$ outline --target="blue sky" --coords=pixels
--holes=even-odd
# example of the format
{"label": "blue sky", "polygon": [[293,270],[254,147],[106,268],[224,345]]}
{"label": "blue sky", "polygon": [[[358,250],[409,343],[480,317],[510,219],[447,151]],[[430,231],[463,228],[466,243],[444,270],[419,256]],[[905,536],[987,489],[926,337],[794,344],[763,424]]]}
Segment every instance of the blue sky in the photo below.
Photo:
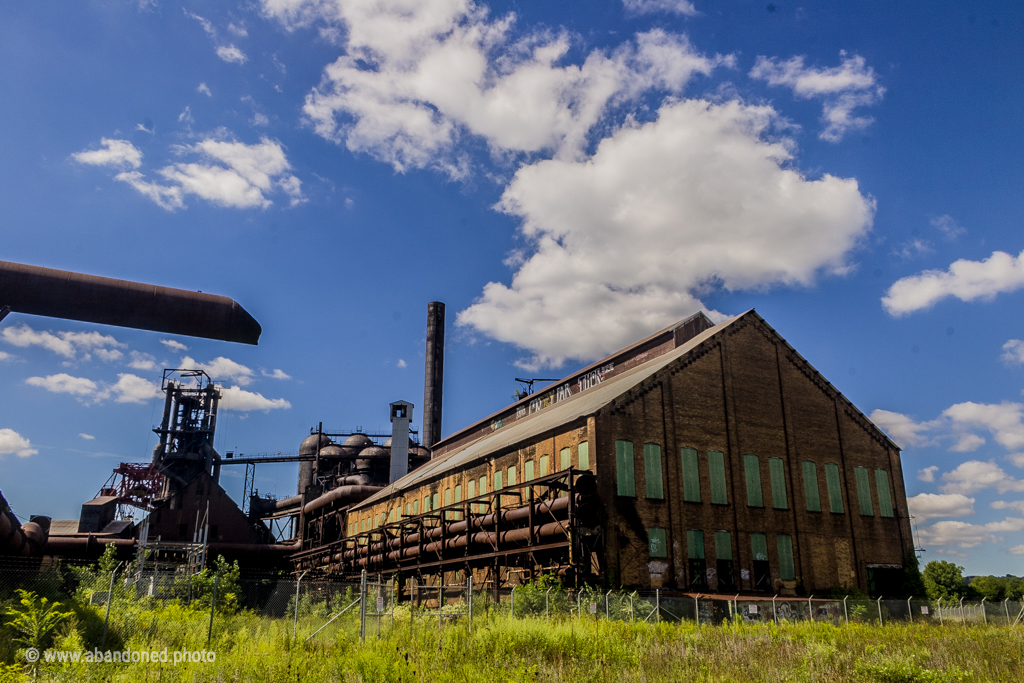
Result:
{"label": "blue sky", "polygon": [[[159,408],[153,387],[162,368],[187,362],[209,368],[228,393],[216,441],[219,451],[294,451],[310,427],[387,429],[387,403],[402,399],[421,407],[425,302],[440,299],[449,306],[444,432],[449,433],[511,402],[516,376],[559,376],[701,308],[721,318],[754,307],[841,391],[904,446],[903,463],[925,559],[953,559],[973,573],[1024,573],[1024,280],[1022,112],[1024,10],[1010,3],[714,3],[659,0],[532,2],[285,0],[227,3],[108,0],[104,2],[6,4],[0,10],[0,184],[2,259],[223,294],[239,300],[264,326],[258,348],[12,314],[0,327],[0,483],[18,514],[74,518],[119,461],[148,459]],[[282,464],[257,471],[260,491],[293,494],[296,468]],[[232,494],[241,493],[241,473],[229,470],[223,480]]]}

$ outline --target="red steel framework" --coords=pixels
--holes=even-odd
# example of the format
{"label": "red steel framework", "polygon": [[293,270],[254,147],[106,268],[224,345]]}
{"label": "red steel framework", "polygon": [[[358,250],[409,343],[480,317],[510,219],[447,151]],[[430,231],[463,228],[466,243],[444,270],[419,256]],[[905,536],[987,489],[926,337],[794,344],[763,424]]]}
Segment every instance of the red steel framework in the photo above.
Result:
{"label": "red steel framework", "polygon": [[99,494],[101,496],[116,496],[118,506],[117,517],[121,519],[132,516],[129,507],[152,512],[154,500],[160,495],[163,479],[158,466],[148,463],[121,463],[114,470]]}

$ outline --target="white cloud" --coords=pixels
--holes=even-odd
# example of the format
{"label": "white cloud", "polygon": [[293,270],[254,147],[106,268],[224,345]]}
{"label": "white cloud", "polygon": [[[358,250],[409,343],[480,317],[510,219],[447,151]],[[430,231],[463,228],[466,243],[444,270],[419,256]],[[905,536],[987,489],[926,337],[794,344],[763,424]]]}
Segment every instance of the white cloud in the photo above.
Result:
{"label": "white cloud", "polygon": [[151,135],[155,133],[155,125],[149,128],[147,128],[144,124],[140,123],[136,125],[135,131],[138,131],[147,133]]}
{"label": "white cloud", "polygon": [[99,348],[95,350],[95,354],[102,360],[108,362],[112,362],[121,359],[124,354],[120,351],[116,349],[111,349]]}
{"label": "white cloud", "polygon": [[960,226],[954,218],[948,215],[941,215],[931,219],[930,224],[941,232],[946,240],[952,241],[961,235],[967,233],[966,229]]}
{"label": "white cloud", "polygon": [[217,33],[211,22],[201,16],[191,12],[183,8],[183,10],[186,16],[199,22],[205,32],[211,37],[216,37]]}
{"label": "white cloud", "polygon": [[80,433],[78,436],[84,440],[95,440],[95,436],[84,433]]}
{"label": "white cloud", "polygon": [[37,454],[38,450],[31,447],[30,441],[22,436],[17,432],[9,428],[2,428],[0,431],[0,456],[12,453],[19,457],[27,457]]}
{"label": "white cloud", "polygon": [[219,58],[226,62],[231,63],[244,64],[248,58],[241,50],[233,45],[224,45],[216,47],[216,53]]}
{"label": "white cloud", "polygon": [[248,33],[244,26],[245,25],[230,23],[228,25],[228,31],[237,36],[242,37],[247,37]]}
{"label": "white cloud", "polygon": [[180,368],[204,370],[214,381],[233,381],[242,386],[246,386],[252,383],[254,376],[253,370],[228,358],[220,356],[207,363],[200,363],[190,357],[182,357]]}
{"label": "white cloud", "polygon": [[161,207],[169,211],[173,211],[184,207],[182,188],[175,186],[163,186],[146,180],[141,172],[134,171],[121,173],[115,176],[115,180],[124,182]]}
{"label": "white cloud", "polygon": [[465,135],[481,137],[495,153],[554,152],[565,158],[580,157],[589,133],[610,107],[655,88],[677,93],[695,73],[710,73],[717,65],[734,63],[730,57],[698,55],[685,36],[669,34],[657,28],[610,52],[592,50],[580,64],[562,64],[571,44],[569,35],[534,31],[519,39],[512,38],[513,14],[491,20],[486,9],[469,0],[427,0],[415,3],[400,0],[366,3],[297,2],[286,0],[264,0],[264,11],[290,27],[321,21],[344,36],[345,54],[325,68],[323,82],[308,95],[304,111],[318,134],[391,164],[398,171],[432,166],[456,178],[467,174],[466,159],[455,147]]}
{"label": "white cloud", "polygon": [[139,370],[148,371],[156,370],[157,366],[155,357],[150,354],[133,351],[130,354],[131,360],[128,364],[128,367]]}
{"label": "white cloud", "polygon": [[1006,364],[1017,365],[1024,364],[1024,341],[1016,339],[1010,339],[1002,346],[1003,352],[1001,358]]}
{"label": "white cloud", "polygon": [[1024,545],[1019,545],[1008,548],[1008,552],[1011,554],[1018,555],[1024,555]]}
{"label": "white cloud", "polygon": [[999,404],[985,404],[968,402],[952,405],[941,414],[951,420],[955,426],[963,428],[985,428],[990,432],[998,443],[1008,450],[1017,450],[1024,447],[1024,404],[1011,402],[1003,402]]}
{"label": "white cloud", "polygon": [[87,360],[91,358],[91,353],[95,353],[105,360],[118,360],[122,354],[116,348],[125,346],[110,335],[103,335],[97,332],[75,332],[63,331],[54,333],[49,331],[37,331],[25,324],[4,328],[0,333],[0,338],[11,345],[22,348],[37,346],[51,351],[65,358]]}
{"label": "white cloud", "polygon": [[936,494],[922,493],[907,499],[909,511],[919,523],[935,518],[968,516],[975,514],[974,508],[975,498],[969,498],[961,494]]}
{"label": "white cloud", "polygon": [[201,82],[197,88],[197,92],[204,94],[208,97],[212,97],[212,93],[210,89],[205,82]]}
{"label": "white cloud", "polygon": [[930,243],[926,240],[917,238],[901,244],[898,248],[895,248],[892,252],[893,255],[904,260],[909,260],[917,257],[923,254],[931,253],[933,250]]}
{"label": "white cloud", "polygon": [[930,440],[925,434],[936,426],[936,422],[917,422],[907,415],[882,409],[876,409],[870,415],[870,419],[890,436],[895,442],[904,447],[910,447],[927,445]]}
{"label": "white cloud", "polygon": [[988,488],[995,488],[1000,494],[1010,492],[1024,492],[1024,481],[1014,479],[991,460],[986,462],[972,460],[960,464],[957,468],[942,475],[943,484],[940,489],[944,493],[951,494],[955,493],[970,494]]}
{"label": "white cloud", "polygon": [[848,130],[864,128],[874,120],[869,117],[855,116],[853,112],[859,107],[873,105],[881,99],[885,89],[877,84],[877,77],[873,69],[867,66],[865,59],[857,54],[847,58],[845,52],[840,52],[843,62],[837,67],[819,69],[804,66],[804,56],[795,56],[786,61],[759,56],[749,75],[753,78],[767,81],[769,85],[790,87],[796,96],[803,99],[819,98],[823,100],[823,121],[827,126],[818,137],[831,142],[838,142]]}
{"label": "white cloud", "polygon": [[105,166],[137,168],[142,164],[143,153],[128,141],[116,139],[101,138],[102,149],[94,150],[83,150],[70,156],[79,163],[96,166]]}
{"label": "white cloud", "polygon": [[937,445],[942,442],[949,442],[948,450],[955,452],[968,452],[976,450],[987,442],[976,430],[983,429],[990,433],[996,442],[1012,453],[1006,456],[1016,464],[1024,467],[1024,455],[1016,452],[1024,448],[1024,403],[1006,402],[998,404],[986,404],[971,402],[963,402],[952,406],[943,411],[937,419],[924,422],[917,422],[907,415],[885,410],[874,410],[870,418],[904,447],[920,447]]}
{"label": "white cloud", "polygon": [[398,368],[406,368],[407,366],[406,360],[405,362],[404,359],[399,359],[396,365],[397,365]]}
{"label": "white cloud", "polygon": [[172,351],[178,352],[182,351],[186,351],[190,348],[184,344],[176,340],[170,339],[161,339],[160,342],[162,344]]}
{"label": "white cloud", "polygon": [[861,195],[856,181],[827,175],[811,181],[790,167],[791,147],[787,139],[766,140],[764,135],[777,117],[772,109],[733,102],[721,104],[689,100],[662,106],[657,120],[637,127],[624,127],[602,142],[587,161],[546,160],[521,168],[503,194],[498,208],[522,219],[522,233],[535,251],[521,262],[510,286],[491,281],[474,305],[458,314],[457,321],[497,339],[517,344],[535,354],[523,367],[558,366],[567,358],[586,360],[601,356],[704,307],[697,296],[717,285],[728,290],[761,289],[773,284],[810,285],[821,271],[841,273],[847,269],[846,255],[870,229],[875,203]]}
{"label": "white cloud", "polygon": [[1024,501],[993,501],[990,505],[991,508],[996,509],[1012,509],[1024,514]]}
{"label": "white cloud", "polygon": [[266,377],[281,380],[288,380],[292,379],[291,376],[286,373],[280,369],[275,369],[271,372],[267,372],[266,370],[261,370],[261,374]]}
{"label": "white cloud", "polygon": [[74,377],[65,373],[60,373],[43,377],[30,377],[25,380],[26,384],[42,388],[53,393],[64,393],[82,397],[93,395],[98,389],[98,385],[93,381],[86,378]]}
{"label": "white cloud", "polygon": [[12,355],[8,353],[0,351],[0,362],[4,361],[8,361],[14,358]]}
{"label": "white cloud", "polygon": [[687,16],[695,16],[699,14],[693,3],[688,0],[623,0],[623,4],[627,12],[634,14],[665,13],[672,13]]}
{"label": "white cloud", "polygon": [[995,543],[1002,542],[1005,538],[999,533],[1012,532],[1018,532],[1024,529],[1024,518],[1008,517],[1001,521],[978,525],[957,521],[942,521],[925,528],[919,530],[920,535],[928,545],[943,546],[951,545],[963,548],[972,548],[984,543]]}
{"label": "white cloud", "polygon": [[947,270],[927,270],[915,275],[902,278],[894,283],[882,299],[883,306],[890,315],[897,317],[933,306],[939,301],[948,297],[954,297],[965,302],[993,299],[997,294],[1013,292],[1024,287],[1024,251],[1016,257],[1001,251],[997,251],[984,261],[958,260],[951,264]]}
{"label": "white cloud", "polygon": [[190,106],[186,106],[185,108],[178,117],[178,121],[188,124],[194,123],[194,119],[190,110]]}
{"label": "white cloud", "polygon": [[939,468],[938,466],[931,466],[919,470],[917,478],[921,481],[931,483],[935,481],[935,475]]}
{"label": "white cloud", "polygon": [[255,126],[266,126],[270,124],[269,118],[265,115],[258,112],[253,115],[252,124]]}
{"label": "white cloud", "polygon": [[119,373],[118,381],[96,395],[97,402],[112,396],[117,403],[125,403],[144,404],[155,398],[164,395],[159,385],[132,374]]}
{"label": "white cloud", "polygon": [[275,399],[269,399],[258,393],[245,390],[237,386],[225,387],[220,388],[222,398],[220,404],[220,409],[245,412],[250,411],[261,411],[266,412],[273,409],[291,409],[291,404],[283,398]]}

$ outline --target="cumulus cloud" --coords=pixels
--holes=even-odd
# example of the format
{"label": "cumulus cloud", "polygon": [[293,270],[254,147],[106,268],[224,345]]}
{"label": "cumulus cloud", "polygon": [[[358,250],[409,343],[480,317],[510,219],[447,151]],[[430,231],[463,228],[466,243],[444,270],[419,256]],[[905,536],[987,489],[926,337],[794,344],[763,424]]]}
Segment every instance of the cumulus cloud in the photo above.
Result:
{"label": "cumulus cloud", "polygon": [[25,380],[26,384],[44,389],[50,392],[68,394],[74,396],[80,401],[86,403],[101,403],[112,398],[116,403],[134,403],[143,404],[155,397],[162,395],[159,385],[132,374],[119,373],[117,382],[113,384],[98,382],[82,377],[75,377],[65,373],[61,373],[42,377],[30,377]]}
{"label": "cumulus cloud", "polygon": [[11,360],[14,357],[10,354],[5,352],[0,351],[0,362]]}
{"label": "cumulus cloud", "polygon": [[960,464],[957,468],[942,475],[943,485],[939,488],[943,493],[952,494],[956,493],[969,494],[988,488],[995,488],[1000,494],[1010,492],[1024,492],[1024,481],[1013,478],[991,460],[986,462],[972,460]]}
{"label": "cumulus cloud", "polygon": [[908,507],[910,512],[919,523],[936,518],[960,517],[974,515],[974,508],[975,498],[969,498],[961,494],[935,494],[923,493],[907,499]]}
{"label": "cumulus cloud", "polygon": [[1006,456],[1017,464],[1024,463],[1024,454],[1016,453],[1024,448],[1024,404],[1013,402],[1003,402],[999,404],[987,404],[971,402],[964,402],[948,407],[935,420],[919,422],[904,414],[879,409],[872,412],[870,418],[904,447],[917,447],[932,446],[946,443],[949,450],[955,452],[973,452],[986,443],[986,439],[976,431],[983,430],[989,433],[995,441],[1012,454]]}
{"label": "cumulus cloud", "polygon": [[157,365],[155,357],[149,354],[135,351],[132,351],[130,355],[131,359],[127,366],[139,370],[149,371],[157,369]]}
{"label": "cumulus cloud", "polygon": [[241,50],[233,45],[224,45],[216,47],[216,53],[219,58],[226,62],[231,63],[244,64],[248,58]]}
{"label": "cumulus cloud", "polygon": [[246,386],[252,383],[254,376],[253,370],[228,358],[220,356],[207,363],[201,363],[190,357],[182,357],[180,368],[204,370],[214,381],[233,381],[242,386]]}
{"label": "cumulus cloud", "polygon": [[26,384],[42,388],[53,393],[64,393],[79,397],[92,396],[99,388],[96,382],[86,378],[75,377],[65,373],[61,373],[42,377],[30,377],[25,380]]}
{"label": "cumulus cloud", "polygon": [[877,82],[877,77],[873,69],[867,66],[864,58],[858,55],[847,57],[845,52],[841,52],[842,62],[839,66],[819,69],[805,66],[803,56],[795,56],[786,61],[759,55],[749,75],[753,78],[766,81],[769,85],[790,87],[798,98],[805,99],[819,98],[823,101],[823,122],[827,125],[818,137],[831,142],[838,142],[848,130],[865,128],[874,120],[870,117],[854,115],[854,109],[875,104],[882,98],[885,90]]}
{"label": "cumulus cloud", "polygon": [[1018,555],[1024,555],[1024,545],[1019,545],[1008,548],[1008,552],[1011,554]]}
{"label": "cumulus cloud", "polygon": [[907,415],[882,409],[876,409],[871,413],[870,418],[874,423],[882,429],[896,442],[904,447],[924,446],[930,443],[926,433],[934,428],[935,424],[927,422],[917,422]]}
{"label": "cumulus cloud", "polygon": [[95,440],[95,436],[84,433],[80,433],[78,436],[84,440]]}
{"label": "cumulus cloud", "polygon": [[271,373],[265,370],[261,370],[262,376],[280,380],[290,380],[292,377],[280,369],[274,369]]}
{"label": "cumulus cloud", "polygon": [[143,153],[127,140],[101,138],[101,149],[93,150],[83,150],[70,156],[79,163],[88,165],[137,168],[142,164]]}
{"label": "cumulus cloud", "polygon": [[640,14],[663,13],[677,14],[685,16],[695,16],[699,13],[693,3],[688,0],[623,0],[623,4],[627,12],[633,14]]}
{"label": "cumulus cloud", "polygon": [[962,548],[972,548],[984,543],[997,543],[1002,542],[1006,539],[1000,533],[1024,531],[1024,518],[1008,517],[1005,520],[976,525],[960,521],[944,521],[938,522],[928,527],[919,529],[920,536],[928,545],[943,546],[956,546]]}
{"label": "cumulus cloud", "polygon": [[1002,361],[1010,365],[1017,365],[1024,364],[1024,341],[1016,339],[1010,339],[1002,347],[1004,353],[1000,356]]}
{"label": "cumulus cloud", "polygon": [[0,456],[8,454],[14,454],[19,457],[27,457],[37,454],[38,450],[32,447],[30,441],[12,429],[3,427],[0,431]]}
{"label": "cumulus cloud", "polygon": [[947,297],[954,297],[963,301],[990,300],[1000,293],[1014,292],[1024,287],[1024,252],[1015,257],[1005,252],[996,251],[987,259],[980,261],[961,259],[951,264],[947,270],[927,270],[915,275],[899,279],[891,286],[882,300],[883,307],[890,315],[897,317],[928,308]]}
{"label": "cumulus cloud", "polygon": [[222,398],[219,405],[221,409],[244,412],[253,411],[267,412],[276,409],[290,409],[292,404],[283,398],[269,399],[258,393],[245,390],[238,386],[220,388]]}
{"label": "cumulus cloud", "polygon": [[994,509],[1009,509],[1014,510],[1024,515],[1024,500],[1020,501],[993,501],[989,506]]}
{"label": "cumulus cloud", "polygon": [[92,353],[107,361],[118,360],[123,354],[116,349],[126,346],[111,336],[94,332],[75,332],[65,331],[55,332],[34,330],[25,323],[18,326],[4,327],[0,332],[0,336],[5,342],[17,347],[24,348],[35,346],[44,348],[68,359],[90,360]]}
{"label": "cumulus cloud", "polygon": [[161,339],[160,342],[162,344],[172,351],[178,352],[185,351],[189,349],[186,345],[176,340],[170,339]]}
{"label": "cumulus cloud", "polygon": [[558,366],[567,358],[586,360],[603,355],[651,331],[704,308],[697,295],[716,285],[728,290],[759,289],[773,284],[810,285],[821,271],[839,273],[847,269],[846,255],[870,229],[875,203],[861,195],[856,181],[827,175],[811,181],[790,167],[791,148],[787,140],[768,141],[763,135],[776,118],[773,109],[734,102],[715,104],[698,99],[663,105],[655,122],[621,129],[600,143],[594,155],[585,161],[546,160],[520,168],[502,196],[499,209],[522,219],[522,232],[534,250],[513,275],[511,285],[489,282],[478,301],[458,315],[458,323],[534,352],[523,367]]}
{"label": "cumulus cloud", "polygon": [[208,97],[212,97],[212,93],[209,87],[204,83],[206,82],[201,82],[197,88],[197,92],[204,94]]}
{"label": "cumulus cloud", "polygon": [[399,359],[395,365],[399,368],[406,368],[407,364],[405,360],[403,359]]}
{"label": "cumulus cloud", "polygon": [[143,404],[147,403],[152,399],[163,395],[160,385],[132,374],[119,373],[117,382],[96,395],[95,400],[98,402],[111,397],[118,403],[126,403]]}
{"label": "cumulus cloud", "polygon": [[931,483],[935,481],[935,475],[939,468],[938,466],[931,466],[919,470],[917,478],[921,481]]}
{"label": "cumulus cloud", "polygon": [[192,162],[180,162],[165,166],[156,172],[165,180],[163,184],[149,180],[138,170],[122,171],[113,178],[127,184],[162,208],[171,211],[184,208],[186,195],[193,195],[220,206],[234,208],[268,208],[273,202],[265,195],[280,191],[289,197],[291,206],[304,202],[300,180],[288,172],[291,168],[281,144],[264,137],[259,143],[248,145],[238,141],[207,138],[193,145],[177,148],[178,154],[197,155],[200,160]]}

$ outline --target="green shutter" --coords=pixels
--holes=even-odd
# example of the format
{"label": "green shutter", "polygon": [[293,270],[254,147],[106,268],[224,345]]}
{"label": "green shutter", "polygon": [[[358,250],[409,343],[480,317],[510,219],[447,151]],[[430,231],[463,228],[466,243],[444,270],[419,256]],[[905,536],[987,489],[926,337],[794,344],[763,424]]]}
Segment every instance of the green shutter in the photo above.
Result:
{"label": "green shutter", "polygon": [[635,486],[635,481],[633,447],[632,441],[616,440],[616,447],[617,477],[617,492],[619,496],[636,497]]}
{"label": "green shutter", "polygon": [[589,455],[589,446],[588,442],[581,442],[578,447],[578,468],[581,470],[590,470]]}
{"label": "green shutter", "polygon": [[516,485],[517,479],[517,467],[518,466],[514,465],[507,468],[507,480],[506,485],[511,487]]}
{"label": "green shutter", "polygon": [[418,516],[419,512],[419,499],[416,499],[413,503],[413,514]]}
{"label": "green shutter", "polygon": [[763,503],[761,479],[758,456],[749,454],[744,456],[745,473],[748,501],[748,506],[757,507],[763,507]]}
{"label": "green shutter", "polygon": [[685,447],[681,449],[681,455],[683,478],[684,501],[695,502],[701,502],[699,473],[698,464],[698,454],[695,448]]}
{"label": "green shutter", "polygon": [[768,561],[767,536],[762,533],[751,533],[751,541],[753,557],[754,561]]}
{"label": "green shutter", "polygon": [[462,488],[461,484],[455,486],[455,498],[453,502],[458,503],[462,501]]}
{"label": "green shutter", "polygon": [[705,559],[704,540],[704,536],[702,530],[687,530],[688,559]]}
{"label": "green shutter", "polygon": [[731,536],[729,532],[723,531],[715,531],[715,547],[717,560],[732,560]]}
{"label": "green shutter", "polygon": [[445,506],[451,505],[452,501],[451,494],[452,492],[450,488],[446,488],[444,498]]}
{"label": "green shutter", "polygon": [[571,452],[570,448],[563,448],[560,452],[560,470],[570,469],[571,464]]}
{"label": "green shutter", "polygon": [[829,497],[830,511],[837,514],[844,514],[844,509],[840,474],[838,465],[831,463],[826,463],[825,468],[828,493]]}
{"label": "green shutter", "polygon": [[795,572],[792,542],[792,536],[780,533],[777,537],[780,572],[780,578],[783,580],[795,580]]}
{"label": "green shutter", "polygon": [[728,504],[728,499],[725,475],[724,454],[719,451],[708,451],[709,474],[711,489],[711,502],[714,504]]}
{"label": "green shutter", "polygon": [[771,457],[769,461],[770,478],[772,491],[772,498],[773,508],[778,509],[788,509],[788,502],[785,483],[785,473],[783,459],[776,457]]}
{"label": "green shutter", "polygon": [[495,491],[499,490],[503,488],[503,473],[500,471],[496,471],[494,474],[494,489]]}
{"label": "green shutter", "polygon": [[476,480],[470,479],[467,486],[468,487],[467,494],[467,498],[471,499],[476,497]]}
{"label": "green shutter", "polygon": [[894,513],[887,470],[882,469],[876,469],[875,474],[879,505],[880,515],[883,517],[893,517]]}
{"label": "green shutter", "polygon": [[649,443],[645,443],[644,449],[646,497],[650,499],[663,499],[663,478],[662,473],[661,450],[659,444]]}
{"label": "green shutter", "polygon": [[479,484],[479,495],[483,495],[487,492],[486,487],[487,478],[485,474],[484,476],[480,477]]}
{"label": "green shutter", "polygon": [[550,456],[546,455],[542,455],[540,459],[540,476],[545,476],[550,474],[550,470],[549,466],[550,462]]}
{"label": "green shutter", "polygon": [[860,513],[866,516],[873,516],[874,514],[871,497],[868,470],[863,467],[855,467],[854,469],[859,501]]}
{"label": "green shutter", "polygon": [[663,558],[667,557],[667,549],[666,532],[664,528],[659,528],[656,527],[648,529],[649,545],[649,556],[652,558]]}
{"label": "green shutter", "polygon": [[807,510],[812,511],[820,512],[821,510],[819,491],[816,468],[816,463],[809,461],[802,462],[803,473],[805,494]]}
{"label": "green shutter", "polygon": [[533,460],[527,460],[524,466],[524,482],[530,481],[535,478],[535,469]]}
{"label": "green shutter", "polygon": [[432,498],[432,503],[431,510],[436,511],[440,506],[440,498],[439,493],[433,493]]}

